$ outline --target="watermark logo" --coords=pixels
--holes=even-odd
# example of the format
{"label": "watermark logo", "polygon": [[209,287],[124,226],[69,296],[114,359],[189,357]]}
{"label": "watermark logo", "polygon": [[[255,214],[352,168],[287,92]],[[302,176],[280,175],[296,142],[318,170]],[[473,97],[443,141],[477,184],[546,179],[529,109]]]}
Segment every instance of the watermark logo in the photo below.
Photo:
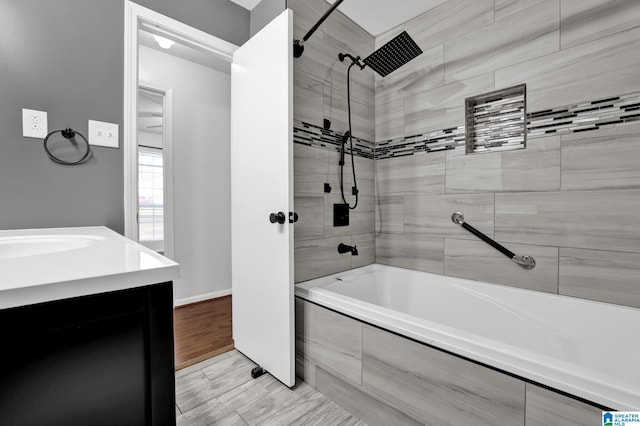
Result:
{"label": "watermark logo", "polygon": [[604,411],[602,414],[602,426],[640,426],[640,412],[615,412]]}

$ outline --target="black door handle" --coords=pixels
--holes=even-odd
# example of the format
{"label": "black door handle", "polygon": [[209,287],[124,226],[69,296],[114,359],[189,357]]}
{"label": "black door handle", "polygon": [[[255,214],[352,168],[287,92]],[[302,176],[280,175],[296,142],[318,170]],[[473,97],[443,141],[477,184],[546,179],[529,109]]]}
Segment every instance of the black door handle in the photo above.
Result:
{"label": "black door handle", "polygon": [[277,213],[271,213],[269,217],[270,222],[273,223],[284,224],[286,220],[286,216],[283,212],[279,212]]}
{"label": "black door handle", "polygon": [[289,223],[293,223],[297,222],[299,217],[297,213],[295,212],[289,212]]}

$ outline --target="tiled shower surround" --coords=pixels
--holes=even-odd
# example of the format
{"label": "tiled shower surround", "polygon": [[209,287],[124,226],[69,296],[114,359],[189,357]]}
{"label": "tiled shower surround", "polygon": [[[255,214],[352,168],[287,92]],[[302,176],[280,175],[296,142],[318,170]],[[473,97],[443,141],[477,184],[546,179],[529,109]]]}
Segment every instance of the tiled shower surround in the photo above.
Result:
{"label": "tiled shower surround", "polygon": [[[640,182],[640,1],[577,0],[449,0],[439,6],[375,38],[373,47],[366,33],[342,15],[327,20],[315,42],[307,45],[304,60],[295,62],[296,204],[312,214],[308,223],[296,228],[296,280],[301,281],[373,262],[554,293],[640,307],[640,225]],[[406,29],[425,53],[385,78],[354,71],[352,106],[355,136],[359,139],[356,167],[366,210],[356,213],[355,227],[332,228],[330,210],[338,187],[332,183],[333,193],[325,194],[313,181],[336,181],[339,140],[346,129],[346,65],[333,58],[338,51],[365,56]],[[527,84],[527,149],[464,155],[465,138],[465,98],[520,84]],[[533,255],[538,265],[531,271],[522,270],[498,252],[451,222],[452,212],[461,210],[469,223],[518,254]],[[291,0],[289,4],[298,19],[296,38],[325,11],[323,0]],[[352,262],[333,252],[339,239],[350,238],[368,258]],[[332,120],[331,131],[323,133],[323,118]],[[373,160],[366,154],[369,141],[373,143]]]}
{"label": "tiled shower surround", "polygon": [[[330,17],[307,43],[303,57],[294,61],[295,208],[301,215],[295,229],[295,281],[311,279],[374,262],[412,269],[640,308],[640,24],[639,0],[448,0],[430,11],[374,38],[338,12]],[[383,342],[379,330],[318,306],[297,299],[297,371],[306,381],[373,424],[435,424],[427,421],[444,408],[464,417],[469,398],[498,406],[475,411],[488,418],[472,424],[564,425],[593,424],[601,409],[527,382],[516,391],[499,384],[503,398],[480,390],[511,379],[489,370],[394,335]],[[346,128],[346,65],[336,59],[338,51],[364,57],[406,29],[424,53],[385,78],[358,71],[353,73],[352,90],[353,134],[357,138],[356,167],[362,204],[354,211],[350,227],[332,227],[332,204],[341,200],[338,190],[338,149]],[[465,155],[465,99],[526,83],[527,148]],[[452,212],[463,211],[467,222],[516,253],[535,257],[537,267],[527,272],[450,220]],[[288,0],[294,13],[295,38],[300,38],[329,6],[322,0]],[[435,405],[429,405],[427,388],[410,385],[434,374],[442,392],[434,394]],[[513,395],[519,395],[518,415],[506,421],[492,421],[490,417],[512,409]],[[360,256],[337,254],[338,242],[357,244]],[[407,377],[395,389],[386,369],[396,366],[392,377]],[[350,162],[344,170],[347,192],[351,186]],[[331,120],[331,129],[323,130],[323,119]],[[384,355],[386,361],[376,364],[377,354]],[[329,183],[333,192],[324,193],[324,183]],[[426,353],[443,358],[440,365]],[[450,419],[439,424],[464,424]]]}

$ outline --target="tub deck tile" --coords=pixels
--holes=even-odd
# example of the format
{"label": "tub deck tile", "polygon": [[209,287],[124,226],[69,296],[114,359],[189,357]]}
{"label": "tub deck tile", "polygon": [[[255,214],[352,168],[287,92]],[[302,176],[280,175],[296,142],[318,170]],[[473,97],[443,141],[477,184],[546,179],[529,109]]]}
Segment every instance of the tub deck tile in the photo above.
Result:
{"label": "tub deck tile", "polygon": [[526,414],[526,426],[545,426],[549,425],[560,426],[573,426],[596,425],[601,424],[602,417],[602,413],[600,409],[534,385],[527,383],[526,388],[527,405]]}
{"label": "tub deck tile", "polygon": [[299,331],[297,344],[298,356],[309,361],[316,366],[325,366],[351,382],[359,385],[361,381],[362,351],[362,323],[309,303],[299,301],[296,305],[296,316],[304,325],[304,329]]}
{"label": "tub deck tile", "polygon": [[342,407],[371,426],[406,425],[423,425],[423,423],[410,417],[398,410],[385,404],[377,399],[364,392],[358,387],[353,386],[318,367],[317,372],[317,390],[324,394],[328,395]]}
{"label": "tub deck tile", "polygon": [[431,425],[461,425],[466,424],[491,426],[500,425],[524,425],[525,386],[522,381],[468,361],[461,359],[369,326],[365,326],[363,338],[363,387],[399,409]]}

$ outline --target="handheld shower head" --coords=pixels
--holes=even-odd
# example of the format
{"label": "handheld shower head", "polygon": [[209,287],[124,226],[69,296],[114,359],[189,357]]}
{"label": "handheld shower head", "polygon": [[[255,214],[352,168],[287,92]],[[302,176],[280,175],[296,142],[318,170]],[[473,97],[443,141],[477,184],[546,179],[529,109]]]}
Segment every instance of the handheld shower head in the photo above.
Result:
{"label": "handheld shower head", "polygon": [[349,58],[352,62],[351,67],[355,65],[356,65],[362,70],[364,69],[366,65],[362,63],[361,64],[361,59],[359,56],[355,57],[352,55],[343,53],[339,53],[338,55],[340,62],[344,62],[345,58]]}
{"label": "handheld shower head", "polygon": [[339,165],[344,165],[345,147],[346,142],[349,140],[350,136],[350,131],[347,130],[343,136],[342,139],[340,153],[340,160]]}

